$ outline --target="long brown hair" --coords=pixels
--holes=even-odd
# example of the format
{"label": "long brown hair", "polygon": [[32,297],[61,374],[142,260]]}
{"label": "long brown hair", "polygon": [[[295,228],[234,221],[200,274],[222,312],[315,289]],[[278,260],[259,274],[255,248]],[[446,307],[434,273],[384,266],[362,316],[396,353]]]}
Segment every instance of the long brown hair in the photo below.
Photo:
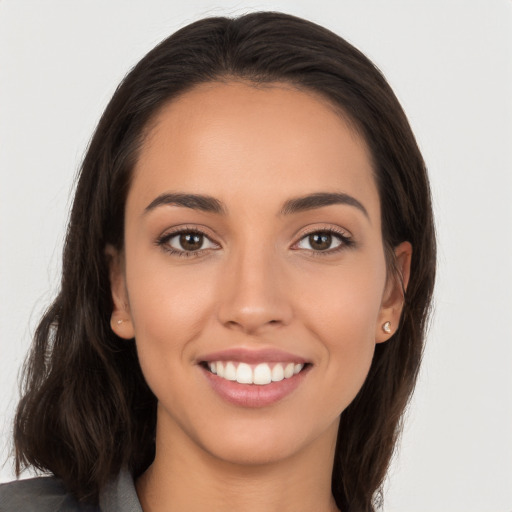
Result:
{"label": "long brown hair", "polygon": [[155,447],[156,399],[145,382],[137,358],[135,345],[117,337],[110,329],[112,306],[105,249],[108,244],[123,248],[124,207],[133,168],[149,122],[164,104],[197,84],[234,77],[255,83],[286,82],[323,95],[348,118],[370,147],[382,210],[382,233],[390,269],[392,265],[392,248],[407,239],[413,246],[412,267],[400,326],[390,341],[377,345],[369,374],[360,392],[341,416],[332,480],[332,493],[341,510],[373,511],[381,495],[380,491],[400,430],[402,414],[413,390],[421,358],[435,275],[435,241],[430,194],[425,165],[407,120],[398,101],[380,72],[364,55],[336,34],[307,21],[286,14],[263,12],[232,19],[220,17],[204,19],[188,25],[159,44],[138,63],[119,86],[101,118],[82,164],[65,242],[60,293],[41,319],[25,369],[22,396],[15,419],[16,472],[30,465],[57,475],[80,500],[96,502],[101,488],[126,465],[137,478],[153,460]]}

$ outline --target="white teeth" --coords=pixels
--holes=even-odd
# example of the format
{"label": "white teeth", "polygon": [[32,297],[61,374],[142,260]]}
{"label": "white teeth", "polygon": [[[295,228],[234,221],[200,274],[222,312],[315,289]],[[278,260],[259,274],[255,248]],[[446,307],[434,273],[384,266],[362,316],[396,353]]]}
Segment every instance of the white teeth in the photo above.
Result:
{"label": "white teeth", "polygon": [[265,385],[274,382],[278,382],[284,379],[290,378],[300,372],[303,368],[305,364],[295,363],[261,363],[254,366],[242,362],[238,363],[230,361],[212,361],[207,364],[211,372],[226,380],[235,381],[241,384],[246,384]]}
{"label": "white teeth", "polygon": [[258,364],[254,370],[253,381],[254,384],[261,385],[269,384],[272,380],[271,371],[269,365],[265,363],[260,363],[262,364]]}
{"label": "white teeth", "polygon": [[289,378],[293,376],[294,372],[294,367],[295,367],[294,363],[288,363],[284,369],[284,376],[285,378]]}
{"label": "white teeth", "polygon": [[247,384],[252,384],[253,380],[252,370],[250,366],[248,364],[244,363],[240,363],[238,366],[236,373],[236,380],[238,383]]}
{"label": "white teeth", "polygon": [[272,381],[276,382],[280,381],[284,379],[284,370],[282,365],[280,364],[276,364],[272,370]]}
{"label": "white teeth", "polygon": [[224,370],[224,378],[228,380],[235,381],[236,379],[236,369],[235,365],[231,362],[227,362],[227,363]]}

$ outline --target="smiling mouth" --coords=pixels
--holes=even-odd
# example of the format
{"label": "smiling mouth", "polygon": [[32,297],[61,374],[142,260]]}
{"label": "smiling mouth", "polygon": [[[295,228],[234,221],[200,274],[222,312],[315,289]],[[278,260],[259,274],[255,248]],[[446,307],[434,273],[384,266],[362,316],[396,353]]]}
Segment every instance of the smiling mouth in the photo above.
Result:
{"label": "smiling mouth", "polygon": [[251,364],[235,361],[222,361],[204,361],[200,364],[210,372],[225,380],[237,382],[241,384],[251,384],[259,386],[263,386],[286,379],[289,379],[303,371],[309,364],[289,362],[265,362],[257,364]]}

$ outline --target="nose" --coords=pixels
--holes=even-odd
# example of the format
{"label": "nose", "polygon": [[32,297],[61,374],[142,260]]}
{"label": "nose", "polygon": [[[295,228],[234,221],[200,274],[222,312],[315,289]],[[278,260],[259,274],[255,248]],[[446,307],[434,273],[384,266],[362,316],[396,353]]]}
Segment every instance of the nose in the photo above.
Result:
{"label": "nose", "polygon": [[285,273],[282,268],[283,266],[273,254],[263,251],[241,251],[228,259],[220,284],[221,290],[218,308],[218,319],[227,328],[239,330],[247,334],[256,334],[265,332],[269,329],[289,324],[293,316],[293,309],[287,290]]}

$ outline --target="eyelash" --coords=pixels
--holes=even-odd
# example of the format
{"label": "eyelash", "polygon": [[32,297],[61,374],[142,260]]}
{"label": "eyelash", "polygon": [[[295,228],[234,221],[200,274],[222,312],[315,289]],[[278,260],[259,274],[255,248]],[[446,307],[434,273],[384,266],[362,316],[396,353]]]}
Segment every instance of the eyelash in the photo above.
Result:
{"label": "eyelash", "polygon": [[[155,244],[171,255],[181,257],[200,257],[204,252],[212,250],[211,248],[196,250],[198,251],[177,250],[169,245],[169,241],[174,237],[185,234],[196,234],[204,237],[212,243],[216,245],[207,234],[196,228],[187,228],[185,227],[178,230],[167,233],[158,238]],[[327,234],[336,238],[342,243],[333,249],[320,250],[304,249],[310,252],[314,257],[318,256],[331,255],[352,247],[355,245],[354,240],[343,231],[330,227],[322,229],[316,229],[303,233],[298,241],[293,245],[295,246],[308,237],[315,234]]]}
{"label": "eyelash", "polygon": [[174,256],[183,257],[199,257],[206,251],[212,250],[210,249],[202,249],[195,251],[177,250],[169,245],[169,241],[174,237],[185,234],[194,234],[202,236],[214,243],[208,235],[202,231],[196,228],[191,228],[183,227],[181,229],[164,234],[156,240],[156,245],[162,248],[166,252]]}
{"label": "eyelash", "polygon": [[320,257],[335,254],[347,249],[354,247],[355,241],[344,231],[329,227],[327,228],[315,229],[301,234],[300,239],[293,245],[295,246],[308,237],[315,234],[327,234],[332,236],[340,241],[340,245],[334,248],[325,250],[308,250],[313,257]]}

